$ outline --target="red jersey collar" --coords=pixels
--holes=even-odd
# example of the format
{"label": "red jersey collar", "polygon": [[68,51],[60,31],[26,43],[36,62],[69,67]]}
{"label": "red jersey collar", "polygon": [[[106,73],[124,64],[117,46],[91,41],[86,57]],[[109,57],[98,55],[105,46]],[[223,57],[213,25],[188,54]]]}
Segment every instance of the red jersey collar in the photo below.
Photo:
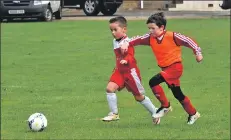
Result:
{"label": "red jersey collar", "polygon": [[160,35],[156,37],[156,39],[161,40],[166,32],[166,30],[164,30]]}

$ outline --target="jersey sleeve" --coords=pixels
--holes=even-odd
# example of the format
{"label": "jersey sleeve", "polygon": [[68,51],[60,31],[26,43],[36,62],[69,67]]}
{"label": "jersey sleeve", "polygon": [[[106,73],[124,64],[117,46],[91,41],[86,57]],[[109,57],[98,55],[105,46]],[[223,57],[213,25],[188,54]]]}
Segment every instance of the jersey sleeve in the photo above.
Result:
{"label": "jersey sleeve", "polygon": [[194,54],[197,55],[202,55],[202,53],[201,49],[195,41],[189,37],[186,36],[179,33],[175,33],[174,31],[174,37],[175,43],[179,46],[184,46],[189,48],[192,49]]}
{"label": "jersey sleeve", "polygon": [[146,34],[142,36],[136,36],[131,38],[129,42],[129,46],[133,46],[144,45],[150,45],[150,34]]}

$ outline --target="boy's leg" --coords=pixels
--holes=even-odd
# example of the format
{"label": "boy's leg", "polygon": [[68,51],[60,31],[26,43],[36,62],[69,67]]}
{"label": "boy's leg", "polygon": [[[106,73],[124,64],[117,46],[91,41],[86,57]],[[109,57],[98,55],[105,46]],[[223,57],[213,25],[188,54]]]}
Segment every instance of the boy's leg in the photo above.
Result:
{"label": "boy's leg", "polygon": [[120,88],[119,87],[116,83],[112,82],[109,82],[107,86],[106,93],[108,103],[110,111],[111,112],[114,114],[118,114],[117,99],[117,97],[115,91],[118,91],[116,90]]}
{"label": "boy's leg", "polygon": [[192,104],[189,98],[183,94],[182,90],[181,90],[180,86],[173,86],[172,85],[171,90],[174,96],[181,104],[186,112],[189,114],[188,121],[187,123],[189,124],[193,124],[200,116],[200,115],[196,110]]}
{"label": "boy's leg", "polygon": [[169,107],[169,102],[161,86],[160,87],[160,83],[165,82],[164,78],[160,75],[162,74],[158,74],[154,76],[150,79],[149,84],[150,88],[151,88],[153,93],[158,100],[160,101],[161,105],[161,107],[167,107],[165,108]]}
{"label": "boy's leg", "polygon": [[[162,68],[162,71],[151,79],[150,81],[150,86],[156,85],[161,82],[165,82],[170,88],[171,85],[175,85],[179,84],[179,79],[182,74],[183,70],[183,67],[181,63],[179,62],[180,63],[175,63],[165,68]],[[162,96],[163,98],[162,103],[164,100],[164,105],[160,107],[157,111],[157,113],[156,117],[162,117],[170,111],[172,110],[172,109],[169,103],[168,106],[170,107],[165,107],[163,106],[167,106],[167,100],[165,100],[164,96]],[[151,83],[152,83],[154,84],[151,85]]]}
{"label": "boy's leg", "polygon": [[144,95],[137,95],[137,93],[133,93],[134,97],[138,103],[139,102],[142,106],[143,105],[146,110],[151,114],[152,118],[154,124],[160,124],[160,118],[155,118],[154,116],[156,113],[157,109],[151,101],[149,97]]}
{"label": "boy's leg", "polygon": [[[157,109],[156,108],[148,97],[144,95],[145,91],[143,85],[141,83],[141,78],[139,72],[139,70],[134,68],[135,69],[131,69],[131,73],[126,75],[125,78],[125,85],[127,89],[133,93],[134,97],[136,100],[137,101],[146,108],[146,110],[151,114],[152,118],[153,116],[156,112]],[[160,122],[160,118],[153,118],[153,123],[155,124],[159,124]]]}
{"label": "boy's leg", "polygon": [[151,88],[153,93],[158,100],[160,101],[161,105],[161,106],[157,111],[155,116],[153,116],[157,118],[162,117],[170,111],[172,110],[172,107],[171,107],[169,102],[162,88],[159,84],[163,82],[165,82],[165,80],[162,76],[161,74],[158,74],[156,75],[150,79],[149,84],[150,88]]}
{"label": "boy's leg", "polygon": [[120,73],[116,70],[115,70],[111,77],[109,82],[107,86],[106,93],[106,95],[109,107],[110,112],[109,112],[108,116],[107,116],[101,119],[104,121],[112,121],[117,120],[119,119],[117,103],[117,97],[115,93],[118,90],[122,89],[124,84],[123,79]]}
{"label": "boy's leg", "polygon": [[180,78],[183,72],[183,67],[182,63],[176,63],[174,64],[173,64],[162,71],[161,74],[165,80],[169,87],[173,93],[175,98],[181,103],[185,110],[189,115],[188,120],[188,124],[193,124],[200,116],[200,115],[196,110],[191,103],[189,98],[182,93],[180,86]]}

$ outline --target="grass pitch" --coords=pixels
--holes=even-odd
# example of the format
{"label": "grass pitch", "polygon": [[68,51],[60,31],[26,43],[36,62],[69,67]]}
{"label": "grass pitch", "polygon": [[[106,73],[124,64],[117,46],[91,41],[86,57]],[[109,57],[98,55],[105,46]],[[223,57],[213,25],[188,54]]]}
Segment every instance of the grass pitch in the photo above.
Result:
{"label": "grass pitch", "polygon": [[[153,125],[150,117],[146,110],[133,99],[132,95],[125,90],[118,92],[118,103],[121,121],[107,123],[98,120],[109,112],[105,92],[106,85],[115,64],[112,46],[112,40],[107,21],[66,21],[47,23],[9,23],[1,25],[1,138],[4,139],[230,139],[230,36],[230,19],[172,19],[168,21],[167,29],[172,31],[176,31],[194,38],[202,48],[204,57],[204,61],[200,64],[197,63],[191,50],[183,46],[183,55],[184,73],[181,79],[182,90],[190,99],[202,116],[194,125],[190,126],[186,124],[187,116],[183,109],[167,87],[163,84],[164,89],[173,107],[173,111],[161,120],[161,124],[158,126]],[[141,71],[142,81],[146,90],[146,95],[150,97],[154,104],[159,107],[159,103],[155,98],[151,92],[148,85],[149,78],[160,71],[157,65],[151,50],[148,46],[136,47],[136,58]],[[45,114],[48,120],[48,127],[42,132],[36,133],[29,131],[26,121],[31,114],[36,112],[41,112]],[[141,35],[148,31],[144,21],[129,21],[128,36]]]}

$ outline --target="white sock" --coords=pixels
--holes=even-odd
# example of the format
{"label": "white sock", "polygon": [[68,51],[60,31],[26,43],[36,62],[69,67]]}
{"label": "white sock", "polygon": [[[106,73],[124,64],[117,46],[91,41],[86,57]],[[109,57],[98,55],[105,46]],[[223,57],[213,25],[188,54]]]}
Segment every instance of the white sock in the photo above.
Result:
{"label": "white sock", "polygon": [[117,97],[115,93],[107,93],[107,99],[110,111],[115,114],[118,114],[117,101]]}
{"label": "white sock", "polygon": [[144,100],[140,102],[150,113],[152,115],[154,115],[156,112],[156,108],[151,101],[146,95]]}

